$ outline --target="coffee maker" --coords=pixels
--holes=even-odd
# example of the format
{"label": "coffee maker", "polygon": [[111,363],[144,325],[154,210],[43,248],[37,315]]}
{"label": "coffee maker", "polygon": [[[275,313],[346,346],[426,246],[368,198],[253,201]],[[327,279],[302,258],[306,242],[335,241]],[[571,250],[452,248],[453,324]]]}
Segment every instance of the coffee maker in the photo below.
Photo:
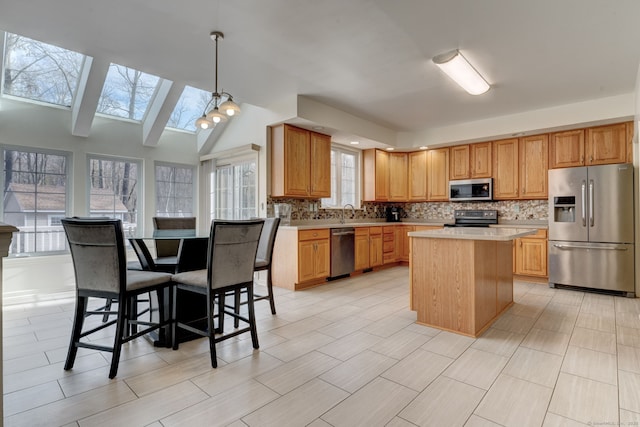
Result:
{"label": "coffee maker", "polygon": [[400,222],[402,214],[402,208],[398,207],[387,207],[386,210],[386,221],[389,222]]}

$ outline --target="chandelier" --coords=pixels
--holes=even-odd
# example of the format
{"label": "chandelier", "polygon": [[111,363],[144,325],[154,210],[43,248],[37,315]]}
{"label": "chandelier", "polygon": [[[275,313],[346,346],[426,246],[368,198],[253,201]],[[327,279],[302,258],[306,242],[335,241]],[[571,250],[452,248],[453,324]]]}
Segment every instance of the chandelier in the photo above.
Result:
{"label": "chandelier", "polygon": [[[215,87],[211,99],[204,108],[203,116],[196,120],[196,127],[202,129],[207,129],[212,128],[219,123],[226,122],[228,118],[236,114],[240,113],[240,108],[233,100],[232,95],[225,91],[218,92],[218,39],[224,39],[224,34],[219,31],[214,31],[209,34],[211,38],[215,43]],[[207,112],[210,107],[211,109]]]}

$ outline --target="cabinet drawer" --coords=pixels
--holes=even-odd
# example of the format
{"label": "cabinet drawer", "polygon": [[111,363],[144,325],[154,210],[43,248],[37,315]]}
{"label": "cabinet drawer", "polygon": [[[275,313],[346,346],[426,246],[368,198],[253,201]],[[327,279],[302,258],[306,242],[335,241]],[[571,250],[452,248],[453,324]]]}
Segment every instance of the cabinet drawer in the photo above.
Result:
{"label": "cabinet drawer", "polygon": [[394,252],[395,248],[395,245],[393,241],[384,241],[383,244],[383,253],[385,253]]}
{"label": "cabinet drawer", "polygon": [[531,238],[546,239],[547,237],[547,229],[538,229],[536,233],[536,234],[529,235],[524,237],[525,238]]}
{"label": "cabinet drawer", "polygon": [[393,242],[395,237],[395,233],[387,234],[389,233],[384,233],[383,236],[383,241],[386,242]]}
{"label": "cabinet drawer", "polygon": [[368,236],[369,234],[369,228],[367,227],[358,227],[356,228],[355,229],[355,236]]}
{"label": "cabinet drawer", "polygon": [[314,229],[312,230],[299,230],[298,235],[298,240],[300,241],[320,239],[327,238],[327,240],[330,236],[330,229]]}
{"label": "cabinet drawer", "polygon": [[384,227],[370,227],[369,230],[370,235],[378,235],[382,234],[382,228]]}

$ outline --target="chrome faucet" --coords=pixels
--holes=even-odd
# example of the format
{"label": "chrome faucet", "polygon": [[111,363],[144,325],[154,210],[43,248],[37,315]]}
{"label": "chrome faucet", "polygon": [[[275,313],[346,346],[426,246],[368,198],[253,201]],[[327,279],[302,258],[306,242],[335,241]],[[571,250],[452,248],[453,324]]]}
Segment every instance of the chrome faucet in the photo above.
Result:
{"label": "chrome faucet", "polygon": [[345,204],[342,209],[340,223],[343,224],[345,223],[345,216],[344,218],[345,213],[345,209],[349,206],[351,207],[352,212],[355,218],[355,209],[353,205],[351,204]]}

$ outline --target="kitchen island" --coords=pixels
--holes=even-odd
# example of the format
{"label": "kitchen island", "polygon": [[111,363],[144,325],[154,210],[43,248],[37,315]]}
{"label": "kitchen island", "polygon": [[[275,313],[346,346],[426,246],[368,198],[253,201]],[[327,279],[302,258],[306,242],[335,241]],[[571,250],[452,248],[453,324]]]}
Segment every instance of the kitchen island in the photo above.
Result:
{"label": "kitchen island", "polygon": [[473,337],[477,337],[493,323],[503,312],[513,304],[513,253],[512,240],[535,233],[532,229],[455,227],[441,229],[410,232],[410,308],[417,313],[417,323]]}

